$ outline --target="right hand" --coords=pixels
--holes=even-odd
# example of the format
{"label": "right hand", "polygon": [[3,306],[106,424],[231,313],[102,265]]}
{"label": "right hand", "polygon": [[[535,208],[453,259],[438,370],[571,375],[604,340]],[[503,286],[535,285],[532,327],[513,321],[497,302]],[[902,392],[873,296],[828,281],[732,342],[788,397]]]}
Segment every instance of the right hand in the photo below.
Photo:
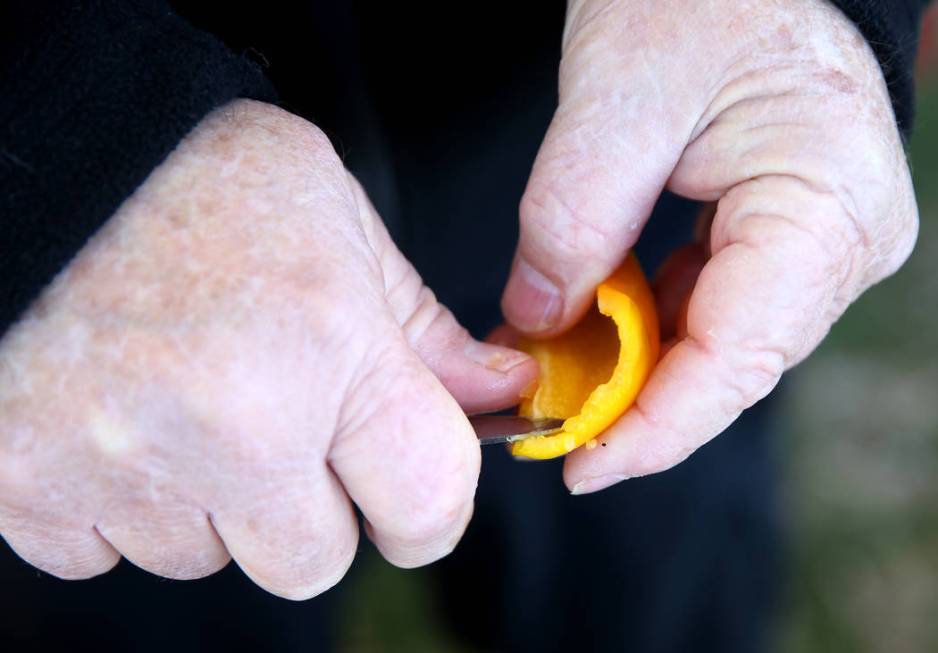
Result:
{"label": "right hand", "polygon": [[603,447],[573,451],[565,460],[564,480],[575,495],[597,491],[625,479],[659,472],[680,463],[773,389],[783,372],[807,357],[843,312],[864,290],[896,271],[911,253],[917,232],[917,209],[910,175],[881,65],[854,23],[827,0],[795,2],[581,0],[569,2],[559,77],[559,105],[535,162],[521,206],[520,236],[514,268],[503,298],[504,315],[517,330],[543,338],[571,327],[594,301],[596,286],[616,269],[637,240],[662,189],[715,206],[703,247],[684,251],[666,267],[656,286],[666,337],[674,337],[632,406],[600,438]]}
{"label": "right hand", "polygon": [[357,548],[358,530],[353,501],[364,514],[368,534],[388,561],[405,568],[429,563],[452,550],[469,520],[479,468],[479,445],[463,413],[509,406],[536,374],[536,364],[519,352],[475,341],[436,300],[394,246],[369,203],[322,133],[309,123],[268,105],[240,100],[209,115],[131,197],[0,343],[0,533],[22,558],[53,575],[74,580],[104,573],[123,556],[154,574],[179,579],[202,577],[224,567],[231,556],[257,584],[280,596],[302,600],[324,591],[344,576]]}

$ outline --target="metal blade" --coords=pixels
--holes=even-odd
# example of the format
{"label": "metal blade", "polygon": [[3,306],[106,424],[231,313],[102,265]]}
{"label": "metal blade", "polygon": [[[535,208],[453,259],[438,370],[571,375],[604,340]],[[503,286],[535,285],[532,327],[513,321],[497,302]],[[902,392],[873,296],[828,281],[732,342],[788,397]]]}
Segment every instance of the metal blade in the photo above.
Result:
{"label": "metal blade", "polygon": [[517,416],[503,415],[477,415],[469,417],[470,423],[473,427],[482,445],[511,442],[539,435],[549,435],[559,431],[564,423],[564,419],[531,419]]}

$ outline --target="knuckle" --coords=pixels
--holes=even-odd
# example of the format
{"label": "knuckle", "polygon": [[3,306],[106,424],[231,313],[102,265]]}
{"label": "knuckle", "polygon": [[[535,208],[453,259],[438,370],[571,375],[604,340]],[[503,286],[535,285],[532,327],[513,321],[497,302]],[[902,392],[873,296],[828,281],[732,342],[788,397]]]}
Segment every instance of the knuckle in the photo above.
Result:
{"label": "knuckle", "polygon": [[4,522],[14,519],[15,516],[36,506],[41,497],[37,487],[36,477],[33,473],[32,464],[28,457],[1,455],[0,460],[0,530],[2,530]]}
{"label": "knuckle", "polygon": [[62,580],[85,580],[105,574],[114,568],[120,562],[120,557],[116,556],[112,559],[106,559],[90,561],[84,560],[79,562],[71,561],[65,562],[57,560],[48,564],[33,564],[39,569]]}
{"label": "knuckle", "polygon": [[271,593],[289,600],[298,601],[310,599],[323,593],[337,584],[346,575],[354,557],[355,549],[348,550],[339,549],[330,554],[321,556],[313,561],[305,554],[257,567],[248,568],[242,563],[250,577],[260,586]]}
{"label": "knuckle", "polygon": [[427,545],[447,545],[452,538],[454,532],[461,533],[463,516],[466,512],[466,501],[461,492],[454,496],[442,496],[438,494],[430,500],[424,501],[422,505],[412,510],[405,524],[401,538],[404,544],[408,544],[416,546]]}
{"label": "knuckle", "polygon": [[225,567],[230,562],[228,558],[218,558],[211,560],[206,560],[206,556],[199,552],[191,552],[169,559],[159,559],[148,562],[140,562],[134,561],[137,565],[148,571],[162,577],[174,580],[194,580],[203,578],[213,575]]}
{"label": "knuckle", "polygon": [[396,567],[403,569],[415,569],[435,562],[451,554],[458,543],[458,538],[448,538],[432,544],[425,544],[397,543],[391,548],[384,544],[378,547],[385,559]]}
{"label": "knuckle", "polygon": [[90,535],[74,531],[64,531],[55,527],[32,523],[20,528],[4,529],[2,535],[14,552],[31,565],[44,572],[63,580],[83,580],[103,574],[112,569],[120,560],[120,556],[102,542],[94,542],[89,540]]}
{"label": "knuckle", "polygon": [[412,499],[400,507],[401,512],[390,519],[384,519],[384,525],[375,542],[386,559],[398,567],[411,568],[424,565],[446,556],[453,550],[462,536],[472,511],[472,501],[467,502],[461,492],[456,491],[453,495],[443,496],[433,493],[426,493],[420,501]]}
{"label": "knuckle", "polygon": [[402,313],[400,322],[409,341],[414,342],[420,339],[430,328],[446,312],[438,302],[434,293],[417,279],[409,279],[393,286],[387,294],[389,302],[395,305],[407,307],[407,311]]}
{"label": "knuckle", "polygon": [[102,524],[97,525],[98,531],[131,562],[141,568],[159,576],[176,580],[190,580],[206,577],[222,569],[230,560],[227,550],[207,532],[207,526],[200,527],[190,523],[186,525],[168,523],[165,514],[160,515],[160,510],[151,506],[142,508],[126,507],[122,515],[129,520],[139,520],[141,514],[149,516],[142,521],[133,521],[131,526],[110,526]]}
{"label": "knuckle", "polygon": [[688,458],[697,448],[689,443],[688,438],[675,425],[664,423],[651,417],[640,404],[636,403],[634,408],[650,432],[661,431],[661,436],[655,438],[646,446],[637,451],[635,456],[628,461],[627,477],[638,477],[656,474],[671,468]]}
{"label": "knuckle", "polygon": [[[361,458],[367,450],[375,446],[393,447],[395,452],[401,446],[401,454],[406,453],[408,444],[405,426],[398,423],[402,413],[414,400],[414,388],[420,387],[424,373],[415,362],[409,349],[400,343],[372,342],[346,389],[336,421],[336,439],[341,446],[332,445],[331,456],[352,459]],[[372,441],[372,425],[381,423],[381,441]]]}
{"label": "knuckle", "polygon": [[785,352],[763,344],[752,346],[743,345],[741,349],[743,353],[731,369],[727,367],[727,373],[724,378],[724,383],[730,391],[730,397],[725,408],[726,413],[734,415],[745,409],[750,407],[769,394],[778,382],[786,367],[788,357]]}
{"label": "knuckle", "polygon": [[408,569],[426,565],[445,557],[453,551],[461,538],[464,528],[447,527],[441,530],[432,530],[426,527],[413,532],[383,537],[377,544],[382,554],[389,562],[398,567]]}
{"label": "knuckle", "polygon": [[423,565],[445,556],[453,550],[464,532],[473,508],[471,493],[467,493],[466,489],[454,483],[438,484],[421,487],[420,496],[414,496],[403,506],[404,510],[396,520],[396,524],[391,532],[387,532],[384,538],[398,554],[390,561],[399,566],[407,567]]}
{"label": "knuckle", "polygon": [[463,345],[469,337],[468,332],[460,326],[451,312],[444,306],[438,302],[432,291],[424,287],[419,293],[412,311],[403,322],[402,327],[405,338],[418,353],[424,356],[431,352],[445,351]]}
{"label": "knuckle", "polygon": [[880,238],[848,188],[828,186],[793,175],[778,174],[760,177],[736,186],[721,199],[714,228],[716,250],[735,241],[754,247],[771,264],[780,270],[796,268],[804,273],[811,282],[810,292],[820,302],[839,302],[852,300],[864,287],[867,267],[877,259]]}
{"label": "knuckle", "polygon": [[905,197],[905,201],[896,202],[896,206],[889,214],[886,225],[877,239],[881,244],[882,253],[877,268],[872,271],[871,282],[875,282],[896,272],[910,257],[917,241],[920,226],[918,208],[913,194],[909,191]]}
{"label": "knuckle", "polygon": [[760,337],[756,340],[738,341],[730,347],[721,347],[719,354],[705,341],[693,336],[689,336],[684,341],[686,345],[696,348],[710,361],[720,386],[728,390],[720,408],[723,416],[733,419],[743,410],[751,406],[768,394],[778,382],[786,368],[793,362],[792,351],[799,351],[799,347],[792,344],[781,345],[767,340],[770,336]]}

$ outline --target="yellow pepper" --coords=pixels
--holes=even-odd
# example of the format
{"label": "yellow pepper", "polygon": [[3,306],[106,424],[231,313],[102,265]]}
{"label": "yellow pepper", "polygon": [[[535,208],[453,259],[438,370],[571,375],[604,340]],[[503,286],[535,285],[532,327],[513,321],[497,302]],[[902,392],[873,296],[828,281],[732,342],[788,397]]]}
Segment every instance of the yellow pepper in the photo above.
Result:
{"label": "yellow pepper", "polygon": [[575,326],[556,337],[545,340],[522,339],[518,347],[533,356],[541,365],[536,392],[520,404],[519,415],[532,418],[565,418],[561,432],[550,435],[537,436],[513,443],[511,451],[514,456],[535,459],[547,459],[561,456],[590,441],[607,428],[632,405],[658,359],[660,343],[658,323],[653,296],[636,258],[631,254],[618,270],[596,288],[597,302]]}

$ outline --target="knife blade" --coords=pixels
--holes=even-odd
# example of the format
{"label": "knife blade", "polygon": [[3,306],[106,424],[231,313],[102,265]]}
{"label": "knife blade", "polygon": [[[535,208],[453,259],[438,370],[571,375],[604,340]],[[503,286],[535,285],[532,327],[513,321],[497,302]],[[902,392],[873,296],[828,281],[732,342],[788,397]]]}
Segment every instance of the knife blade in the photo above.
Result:
{"label": "knife blade", "polygon": [[469,416],[469,420],[482,445],[512,442],[540,435],[549,435],[560,431],[565,419],[531,419],[519,416],[505,415],[475,415]]}

